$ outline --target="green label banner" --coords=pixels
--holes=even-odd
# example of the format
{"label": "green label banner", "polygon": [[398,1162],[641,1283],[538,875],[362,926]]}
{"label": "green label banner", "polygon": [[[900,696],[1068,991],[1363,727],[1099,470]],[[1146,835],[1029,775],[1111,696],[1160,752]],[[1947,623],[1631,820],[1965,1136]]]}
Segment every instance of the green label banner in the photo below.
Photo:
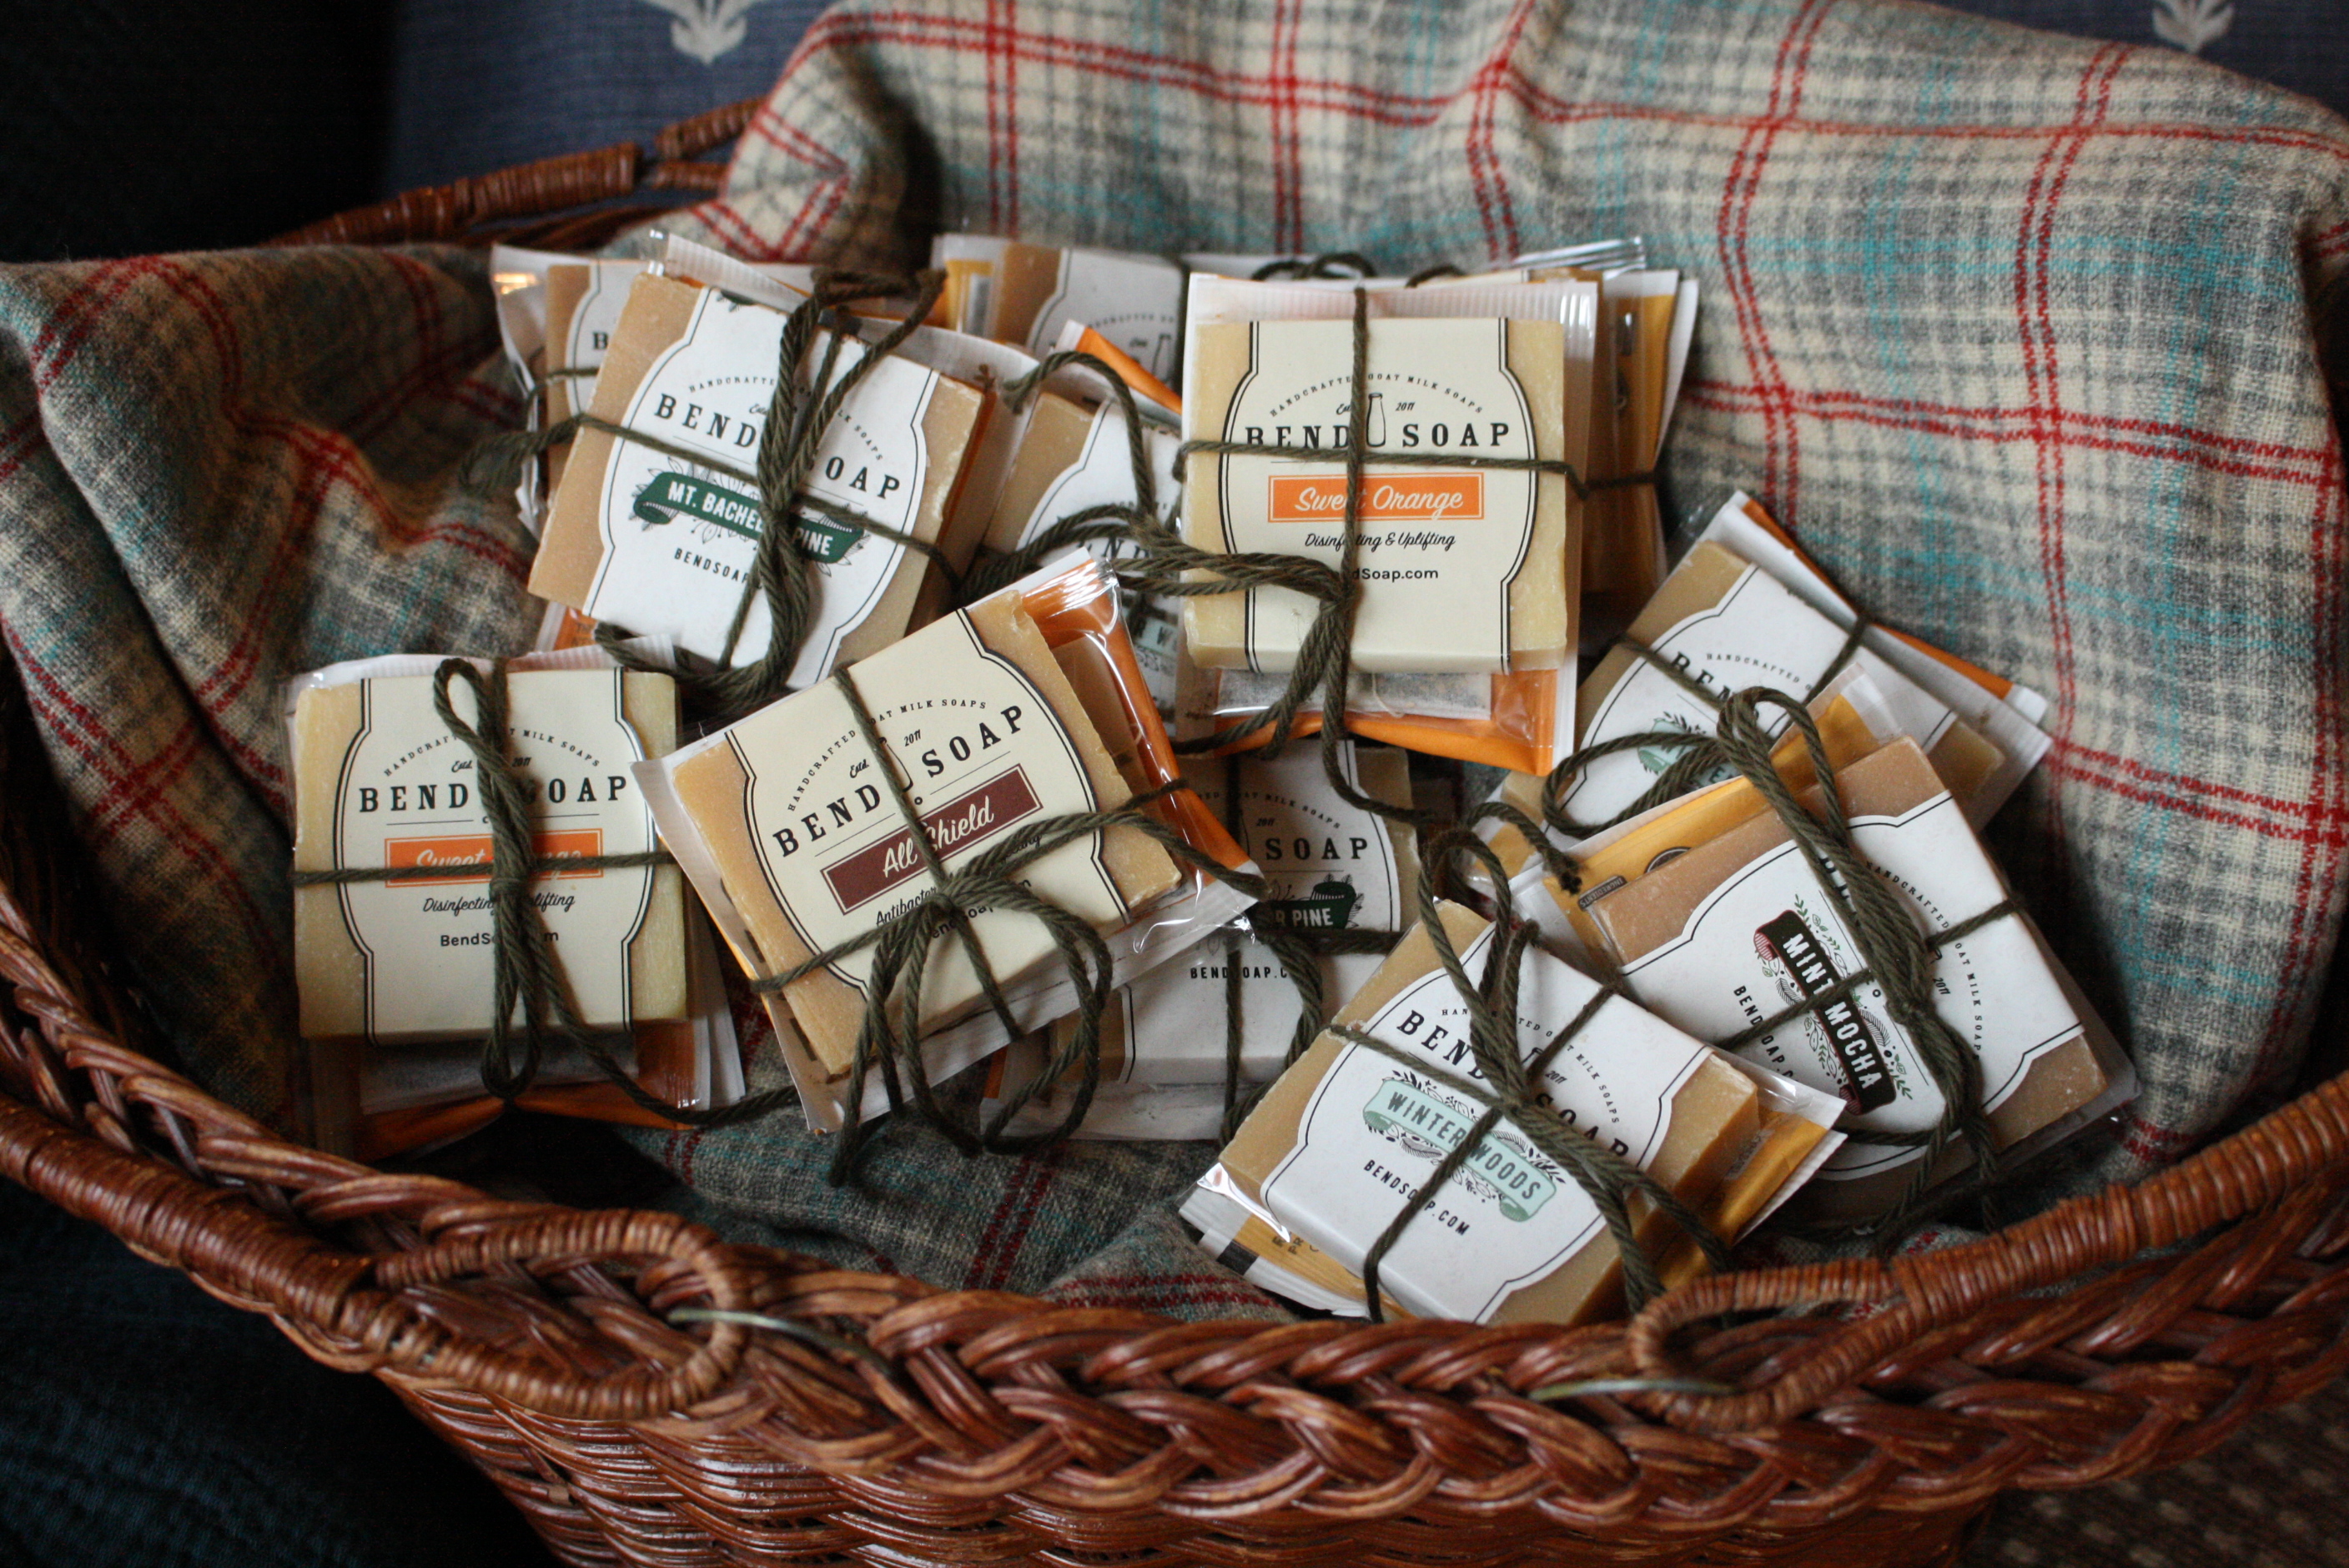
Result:
{"label": "green label banner", "polygon": [[[1368,1128],[1380,1135],[1401,1134],[1427,1143],[1446,1155],[1460,1144],[1473,1122],[1464,1113],[1414,1086],[1396,1078],[1381,1082],[1362,1112]],[[1492,1189],[1502,1216],[1515,1222],[1527,1221],[1555,1196],[1557,1183],[1517,1149],[1488,1136],[1480,1140],[1459,1173]]]}
{"label": "green label banner", "polygon": [[[639,493],[631,510],[647,523],[665,524],[681,516],[706,522],[754,541],[762,536],[762,506],[759,498],[683,473],[666,471],[656,476]],[[821,563],[832,564],[843,559],[864,533],[861,529],[830,521],[802,516],[793,518],[802,553]]]}

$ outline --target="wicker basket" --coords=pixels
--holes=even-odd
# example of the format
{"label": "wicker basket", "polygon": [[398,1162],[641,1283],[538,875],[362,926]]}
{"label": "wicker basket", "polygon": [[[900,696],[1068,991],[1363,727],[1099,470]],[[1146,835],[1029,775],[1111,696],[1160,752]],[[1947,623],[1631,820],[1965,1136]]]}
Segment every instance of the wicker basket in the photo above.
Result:
{"label": "wicker basket", "polygon": [[[841,1271],[777,1252],[730,1245],[671,1215],[513,1204],[434,1176],[383,1174],[280,1140],[142,1054],[22,703],[0,725],[0,1170],[237,1306],[266,1314],[318,1361],[377,1375],[495,1480],[560,1554],[577,1563],[1947,1563],[2000,1489],[2077,1487],[2174,1463],[2209,1449],[2260,1408],[2308,1393],[2349,1365],[2349,1078],[2333,1081],[2153,1181],[2067,1205],[1979,1243],[1882,1267],[1867,1263],[1742,1274],[1683,1287],[1626,1326],[1193,1323]],[[634,149],[615,149],[406,197],[286,237],[370,242],[500,234],[579,245],[645,215],[644,196],[708,188],[714,166],[689,161],[740,128],[748,104],[671,129],[649,173]],[[1639,1395],[1543,1404],[1526,1396],[1564,1380],[1693,1373],[1744,1387],[1735,1398]],[[762,1314],[828,1328],[830,1347],[736,1324],[671,1325],[681,1306]],[[1774,1315],[1723,1328],[1722,1314],[1858,1303],[1872,1312]]]}

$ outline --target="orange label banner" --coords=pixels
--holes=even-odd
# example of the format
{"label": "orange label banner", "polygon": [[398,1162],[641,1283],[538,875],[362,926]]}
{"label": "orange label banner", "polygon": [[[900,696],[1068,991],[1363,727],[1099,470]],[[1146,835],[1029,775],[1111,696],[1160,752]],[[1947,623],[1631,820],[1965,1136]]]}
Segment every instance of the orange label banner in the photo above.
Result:
{"label": "orange label banner", "polygon": [[[488,881],[493,843],[489,834],[387,839],[384,843],[385,866],[393,870],[440,866],[450,868],[448,876],[401,878],[395,886],[429,886]],[[533,836],[533,847],[537,855],[594,857],[603,854],[603,834],[599,829],[543,832]],[[599,878],[605,873],[599,869],[553,872],[546,874],[562,879]]]}
{"label": "orange label banner", "polygon": [[[1385,474],[1365,473],[1361,480],[1360,518],[1366,522],[1414,522],[1482,519],[1485,510],[1485,476],[1480,472]],[[1267,518],[1273,522],[1342,522],[1345,513],[1345,475],[1341,472],[1324,475],[1271,475]]]}

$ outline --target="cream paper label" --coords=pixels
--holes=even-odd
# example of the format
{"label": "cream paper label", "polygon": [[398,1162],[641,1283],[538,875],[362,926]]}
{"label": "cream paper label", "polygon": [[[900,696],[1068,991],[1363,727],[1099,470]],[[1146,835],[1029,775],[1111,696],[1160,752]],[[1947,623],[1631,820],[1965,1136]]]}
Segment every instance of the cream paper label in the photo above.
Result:
{"label": "cream paper label", "polygon": [[[986,647],[961,613],[926,630],[923,660],[867,659],[856,667],[859,690],[890,756],[879,765],[865,744],[843,692],[829,681],[750,716],[725,733],[748,780],[745,808],[768,885],[806,947],[820,954],[907,912],[935,883],[876,765],[894,767],[949,872],[1022,826],[1097,807],[1081,756],[1043,696],[1012,661]],[[1123,920],[1125,909],[1101,856],[1102,836],[1094,833],[1030,861],[1018,873],[1023,884],[1098,927]],[[999,978],[1008,980],[1057,949],[1043,923],[1025,914],[975,911],[974,928]],[[923,1009],[949,1007],[980,992],[961,944],[950,941],[934,946],[924,979]],[[870,946],[831,963],[832,973],[862,991],[872,975]]]}
{"label": "cream paper label", "polygon": [[[1402,990],[1363,1027],[1366,1034],[1425,1058],[1416,1070],[1359,1046],[1344,1049],[1317,1088],[1300,1123],[1298,1143],[1264,1182],[1263,1202],[1279,1221],[1356,1274],[1375,1238],[1483,1115],[1483,1105],[1459,1088],[1463,1078],[1484,1087],[1468,1046],[1466,1010],[1450,977],[1439,969]],[[1599,1233],[1604,1222],[1586,1192],[1506,1119],[1484,1136],[1462,1170],[1425,1199],[1381,1264],[1381,1288],[1414,1313],[1480,1321],[1516,1291],[1548,1275]],[[1663,1144],[1673,1097],[1703,1062],[1706,1047],[1620,997],[1607,1001],[1546,1069],[1539,1098],[1571,1128],[1643,1168]],[[1526,1057],[1540,1052],[1598,992],[1594,982],[1536,948],[1526,954],[1519,995],[1518,1047]],[[1488,930],[1463,955],[1475,975],[1493,939]]]}
{"label": "cream paper label", "polygon": [[[605,552],[583,610],[640,634],[668,633],[687,652],[723,661],[726,637],[755,564],[762,526],[760,496],[736,477],[618,438],[604,478],[598,515]],[[767,413],[775,393],[783,315],[704,290],[683,335],[654,361],[619,423],[695,450],[738,470],[754,469]],[[929,460],[921,424],[939,377],[935,372],[892,356],[875,366],[825,432],[803,490],[904,533],[913,528]],[[831,671],[842,640],[873,612],[902,560],[905,545],[820,513],[802,510],[792,518],[803,550],[817,562],[818,604],[790,679],[794,686],[811,685]],[[733,660],[744,664],[763,653],[771,633],[764,600],[755,594]],[[853,340],[843,344],[833,375],[842,377],[867,351]],[[820,365],[825,340],[820,336],[810,361]]]}
{"label": "cream paper label", "polygon": [[[1537,455],[1528,402],[1507,364],[1507,323],[1488,319],[1378,319],[1369,323],[1367,443],[1371,450],[1425,459],[1424,466],[1374,465],[1364,470],[1361,496],[1362,593],[1356,624],[1355,664],[1367,670],[1450,673],[1504,670],[1511,650],[1509,586],[1526,560],[1535,524],[1537,476],[1530,472],[1444,466],[1446,457],[1526,459]],[[1350,429],[1353,323],[1288,320],[1249,324],[1249,364],[1216,438],[1244,444],[1329,448],[1327,459],[1215,458],[1215,507],[1224,551],[1303,555],[1335,566],[1341,555],[1345,505],[1344,447]],[[1290,669],[1315,612],[1312,601],[1288,589],[1257,589],[1247,594],[1247,645],[1252,668]]]}
{"label": "cream paper label", "polygon": [[[632,281],[646,270],[647,263],[635,261],[599,261],[587,263],[589,274],[587,287],[574,308],[557,368],[599,370],[608,352],[612,335],[625,306]],[[564,394],[572,408],[585,408],[592,399],[596,377],[586,376],[569,378]]]}
{"label": "cream paper label", "polygon": [[[1133,505],[1136,499],[1131,449],[1122,406],[1113,400],[1097,409],[1077,461],[1053,480],[1021,529],[1017,543],[1027,546],[1060,521],[1093,507],[1109,504]],[[1180,608],[1166,597],[1128,589],[1120,594],[1132,645],[1161,719],[1171,719],[1177,707]],[[1143,433],[1162,521],[1171,529],[1178,527],[1183,488],[1174,472],[1181,444],[1179,434],[1144,419]],[[1105,562],[1139,556],[1142,548],[1128,539],[1089,539],[1077,547]]]}
{"label": "cream paper label", "polygon": [[[1813,610],[1767,573],[1749,564],[1717,603],[1674,624],[1652,645],[1658,654],[1719,701],[1745,687],[1766,686],[1802,698],[1834,663],[1847,641],[1847,632]],[[1624,736],[1661,730],[1715,733],[1717,711],[1647,659],[1640,659],[1598,702],[1580,744],[1585,748]],[[1585,822],[1608,820],[1636,802],[1682,754],[1675,748],[1659,746],[1610,754],[1590,762],[1563,800],[1569,816]],[[1856,652],[1849,665],[1873,677],[1897,723],[1926,748],[1934,745],[1955,720],[1950,710],[1865,647]],[[1764,707],[1761,717],[1773,735],[1785,727],[1784,712]],[[1699,785],[1729,776],[1726,769]]]}
{"label": "cream paper label", "polygon": [[[338,886],[345,925],[366,961],[366,1030],[371,1039],[398,1039],[487,1031],[493,1008],[494,928],[488,887],[492,844],[471,754],[435,714],[429,676],[362,680],[361,721],[337,777],[333,851],[336,867],[446,867],[446,876]],[[510,760],[523,775],[538,810],[535,843],[540,853],[597,856],[643,853],[655,848],[653,821],[629,767],[645,757],[640,737],[623,717],[620,670],[516,672],[510,676]],[[647,867],[552,872],[530,889],[584,1023],[595,1027],[625,1027],[631,1020],[629,947],[645,916],[653,873]],[[471,689],[452,682],[451,702],[460,719],[477,720]]]}
{"label": "cream paper label", "polygon": [[[1400,933],[1407,924],[1392,832],[1383,820],[1344,800],[1324,773],[1319,747],[1310,743],[1289,748],[1276,760],[1247,755],[1238,761],[1239,800],[1235,810],[1226,799],[1226,766],[1218,761],[1194,765],[1185,777],[1219,820],[1235,825],[1235,833],[1268,880],[1268,892],[1253,912],[1260,925],[1302,932],[1360,930]],[[1338,758],[1347,783],[1361,794],[1353,745],[1341,742]]]}
{"label": "cream paper label", "polygon": [[[1632,993],[1659,1015],[1700,1038],[1723,1040],[1818,994],[1864,966],[1839,907],[1824,893],[1797,845],[1788,841],[1758,857],[1714,890],[1692,914],[1680,938],[1624,966]],[[1907,1034],[1886,1013],[1882,988],[1872,985],[1810,1007],[1790,1023],[1738,1048],[1744,1059],[1843,1098],[1849,1110],[1839,1125],[1855,1135],[1821,1171],[1820,1180],[1852,1180],[1916,1159],[1916,1148],[1866,1142],[1867,1130],[1923,1132],[1939,1119],[1945,1101]],[[2081,1023],[2021,918],[2008,916],[1940,947],[1933,971],[1936,1010],[1980,1059],[1986,1109],[1998,1107],[2020,1086],[2032,1061],[2081,1033]],[[1938,932],[1995,904],[2007,895],[1951,796],[1944,793],[1900,816],[1854,818],[1854,845],[1898,889],[1922,931]]]}
{"label": "cream paper label", "polygon": [[[1116,993],[1125,1032],[1124,1056],[1105,1081],[1139,1085],[1221,1085],[1226,1068],[1227,974],[1236,954],[1230,941],[1212,937],[1194,947],[1184,959],[1147,972]],[[1241,1082],[1253,1083],[1272,1079],[1285,1068],[1301,1004],[1297,989],[1276,954],[1251,939],[1242,938],[1236,947],[1241,979]],[[1368,983],[1384,959],[1380,954],[1317,954],[1326,996],[1334,1007]]]}
{"label": "cream paper label", "polygon": [[1065,324],[1073,321],[1092,327],[1164,381],[1174,377],[1182,328],[1185,274],[1162,260],[1083,251],[1062,252],[1056,289],[1039,310],[1026,346],[1040,357],[1057,343]]}

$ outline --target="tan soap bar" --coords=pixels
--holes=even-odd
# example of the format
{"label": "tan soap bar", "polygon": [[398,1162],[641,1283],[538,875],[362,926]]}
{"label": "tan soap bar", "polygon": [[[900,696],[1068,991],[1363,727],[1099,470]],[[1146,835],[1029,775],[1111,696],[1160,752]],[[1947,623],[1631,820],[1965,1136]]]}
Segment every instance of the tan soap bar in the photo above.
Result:
{"label": "tan soap bar", "polygon": [[1010,462],[986,532],[985,547],[999,554],[1009,554],[1019,547],[1023,531],[1053,483],[1080,461],[1094,418],[1093,411],[1071,399],[1045,390],[1037,394],[1028,426]]}
{"label": "tan soap bar", "polygon": [[[1428,1056],[1421,1072],[1327,1033],[1268,1092],[1221,1157],[1237,1189],[1345,1269],[1354,1269],[1380,1232],[1462,1137],[1482,1109],[1444,1081],[1466,1077],[1465,1016],[1439,1013],[1450,985],[1424,928],[1414,928],[1334,1020]],[[1585,1195],[1506,1121],[1483,1139],[1461,1176],[1433,1195],[1381,1264],[1381,1287],[1411,1312],[1487,1321],[1585,1322],[1615,1307],[1619,1254]],[[1758,1131],[1760,1098],[1751,1079],[1641,1009],[1619,999],[1605,1004],[1548,1069],[1544,1088],[1569,1124],[1609,1142],[1685,1202],[1702,1204]],[[1575,1016],[1597,987],[1538,949],[1528,954],[1520,998],[1520,1037],[1530,1055]],[[1471,911],[1444,904],[1444,928],[1476,974],[1488,925]],[[1634,1199],[1635,1222],[1650,1234],[1646,1201]]]}
{"label": "tan soap bar", "polygon": [[[1859,967],[1859,958],[1775,814],[1742,815],[1723,809],[1710,814],[1714,831],[1682,834],[1682,852],[1588,903],[1586,913],[1643,1001],[1701,1037],[1723,1039]],[[1937,1006],[1981,1058],[1991,1127],[2001,1150],[2018,1144],[2106,1093],[2127,1064],[2026,916],[2017,913],[1941,952],[1936,971],[1984,977],[1940,986]],[[1939,926],[1956,923],[2002,900],[2006,890],[1920,747],[1904,738],[1840,769],[1837,785],[1853,819],[1880,820],[1857,829],[1857,846],[1893,881],[1929,900]],[[1828,1002],[1739,1051],[1749,1059],[1843,1095],[1859,1114],[1891,1110],[1920,1130],[1938,1114],[1939,1094],[1910,1045],[1883,1014],[1879,993],[1863,987],[1856,1006]],[[1853,1139],[1796,1202],[1813,1214],[1851,1218],[1881,1212],[1901,1198],[1913,1174],[1911,1159],[1893,1146],[1865,1144],[1865,1127],[1846,1117]],[[1954,1150],[1934,1175],[1945,1179],[1971,1162]],[[1743,899],[1717,897],[1722,889],[1750,890]]]}
{"label": "tan soap bar", "polygon": [[[1845,657],[1848,634],[1775,579],[1716,542],[1699,542],[1632,621],[1627,639],[1609,649],[1578,691],[1578,744],[1586,748],[1635,734],[1676,727],[1713,733],[1719,702],[1744,687],[1762,686],[1803,697],[1821,690],[1833,672],[1849,671],[1863,698],[1889,733],[1909,733],[1926,746],[1961,802],[1970,802],[2001,768],[2003,755],[1942,703],[1871,649],[1862,647]],[[1645,748],[1596,758],[1564,797],[1568,814],[1586,822],[1605,821],[1629,808],[1654,783],[1667,758]],[[1709,694],[1702,698],[1633,649],[1634,642],[1652,650]]]}
{"label": "tan soap bar", "polygon": [[[872,757],[836,685],[829,682],[783,699],[692,748],[669,769],[670,789],[708,850],[722,885],[702,894],[729,903],[757,949],[740,955],[758,975],[778,975],[902,912],[928,882],[900,812],[872,773]],[[1132,797],[1115,758],[1016,591],[1007,591],[945,618],[854,667],[857,686],[949,872],[1011,829],[1070,813],[1117,808]],[[1118,826],[1029,862],[1022,874],[1034,892],[1107,929],[1175,884],[1179,873],[1164,848],[1137,830]],[[806,975],[782,992],[815,1059],[833,1078],[849,1070],[864,1009],[870,950]],[[974,922],[995,974],[1006,982],[1054,957],[1056,950],[1038,921],[995,911]],[[968,1012],[983,995],[956,943],[933,948],[919,1008],[925,1030]]]}
{"label": "tan soap bar", "polygon": [[[1368,322],[1369,447],[1413,462],[1368,467],[1360,496],[1364,573],[1352,650],[1357,666],[1371,672],[1452,673],[1558,668],[1574,647],[1581,552],[1560,476],[1445,465],[1457,457],[1561,459],[1568,428],[1564,328],[1557,322],[1379,318]],[[1327,459],[1194,457],[1185,497],[1185,537],[1202,551],[1303,555],[1336,564],[1342,542],[1353,325],[1350,321],[1288,320],[1213,324],[1195,327],[1184,428],[1187,438],[1327,450]],[[1267,588],[1185,599],[1188,652],[1202,666],[1288,671],[1311,618],[1312,602],[1288,589]]]}
{"label": "tan soap bar", "polygon": [[[768,407],[774,396],[783,314],[669,278],[649,274],[636,279],[603,362],[590,411],[600,419],[705,455],[700,463],[594,428],[574,440],[528,583],[533,593],[638,634],[672,634],[686,651],[713,661],[726,657],[726,638],[753,570],[763,524],[757,489],[734,474],[755,472]],[[878,363],[833,418],[802,492],[957,553],[942,531],[986,409],[978,390],[896,356]],[[794,518],[803,549],[816,559],[820,602],[792,681],[800,686],[893,643],[908,630],[934,567],[926,554],[804,508]],[[767,612],[758,602],[732,657],[742,663],[764,649]]]}
{"label": "tan soap bar", "polygon": [[[397,1042],[474,1037],[488,1032],[493,1010],[493,920],[486,898],[491,839],[470,757],[431,710],[429,675],[399,675],[311,686],[299,692],[292,715],[295,870],[449,865],[447,878],[295,888],[295,951],[302,1032],[306,1038]],[[516,671],[508,676],[515,758],[538,793],[541,853],[590,856],[642,852],[656,847],[649,814],[628,768],[675,748],[676,687],[667,676],[607,669]],[[689,1018],[682,882],[676,866],[545,874],[532,888],[585,1023],[598,1030]],[[469,694],[459,685],[451,696],[469,717]]]}

